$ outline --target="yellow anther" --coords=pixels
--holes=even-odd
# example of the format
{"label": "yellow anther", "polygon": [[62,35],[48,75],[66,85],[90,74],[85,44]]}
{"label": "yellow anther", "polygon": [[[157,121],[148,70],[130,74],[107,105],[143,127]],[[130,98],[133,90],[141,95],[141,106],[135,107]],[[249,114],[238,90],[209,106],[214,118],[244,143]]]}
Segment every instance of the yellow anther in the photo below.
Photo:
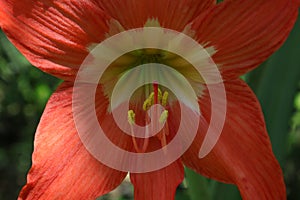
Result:
{"label": "yellow anther", "polygon": [[148,98],[148,99],[150,103],[149,107],[153,105],[154,103],[154,92],[151,92],[151,93]]}
{"label": "yellow anther", "polygon": [[145,110],[145,111],[149,109],[152,103],[151,102],[151,98],[150,100],[149,98],[145,100],[143,104],[143,110]]}
{"label": "yellow anther", "polygon": [[163,94],[162,98],[161,102],[162,100],[162,105],[165,106],[167,105],[168,96],[168,92],[166,90]]}
{"label": "yellow anther", "polygon": [[135,114],[133,110],[129,110],[128,113],[128,121],[130,125],[136,124],[135,123]]}
{"label": "yellow anther", "polygon": [[[147,111],[153,104],[154,106],[154,92],[151,92],[148,98],[144,101],[143,106],[143,110]],[[161,91],[158,87],[158,101],[161,102],[163,98],[163,96]],[[165,96],[165,93],[164,94]]]}
{"label": "yellow anther", "polygon": [[160,89],[158,87],[158,100],[161,101],[162,99],[162,93]]}
{"label": "yellow anther", "polygon": [[143,110],[145,110],[145,111],[149,109],[154,103],[154,93],[153,91],[145,101],[144,100],[143,106]]}
{"label": "yellow anther", "polygon": [[161,123],[163,123],[167,120],[168,116],[168,111],[166,110],[164,110],[160,116],[159,121]]}

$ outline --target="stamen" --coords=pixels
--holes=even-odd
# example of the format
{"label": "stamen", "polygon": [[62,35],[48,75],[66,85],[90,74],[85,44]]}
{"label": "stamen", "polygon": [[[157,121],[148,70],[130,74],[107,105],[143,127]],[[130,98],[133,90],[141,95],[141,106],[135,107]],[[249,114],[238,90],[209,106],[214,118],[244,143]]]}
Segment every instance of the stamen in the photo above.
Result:
{"label": "stamen", "polygon": [[165,123],[166,119],[167,121],[168,115],[168,111],[166,110],[164,110],[160,116],[159,121],[161,124]]}
{"label": "stamen", "polygon": [[167,149],[166,144],[167,146],[166,136],[165,129],[163,129],[162,137],[160,141],[161,141],[161,145],[163,149],[163,152],[166,154]]}
{"label": "stamen", "polygon": [[162,106],[166,106],[167,104],[168,97],[168,93],[166,90],[163,94],[162,99]]}
{"label": "stamen", "polygon": [[166,124],[165,125],[165,126],[159,134],[157,135],[161,143],[161,145],[163,148],[164,153],[166,153],[167,149],[166,148],[167,143],[166,138],[167,135],[169,135],[169,130],[168,125],[169,124],[164,122],[167,122],[166,121],[168,117],[168,111],[166,110],[164,110],[160,116],[159,121],[159,123],[164,123]]}
{"label": "stamen", "polygon": [[158,90],[158,100],[161,101],[162,99],[162,93],[159,87]]}
{"label": "stamen", "polygon": [[146,111],[151,107],[152,103],[151,101],[153,100],[149,98],[151,97],[149,97],[144,101],[143,106],[143,110]]}
{"label": "stamen", "polygon": [[[153,105],[156,104],[162,101],[163,97],[161,90],[159,88],[156,90],[155,89],[154,87],[154,92],[151,92],[151,93],[148,98],[144,101],[143,106],[143,110],[146,111]],[[156,93],[158,94],[156,95],[155,96],[155,91],[158,91]],[[164,94],[165,96],[166,91]],[[155,103],[156,101],[157,103]],[[155,97],[157,98],[154,98]]]}
{"label": "stamen", "polygon": [[161,145],[163,149],[163,151],[166,155],[167,149],[167,143],[166,136],[169,135],[169,130],[168,123],[165,123],[165,127],[157,134],[157,137],[160,141]]}
{"label": "stamen", "polygon": [[[153,84],[153,91],[144,102],[143,105],[143,110],[145,111],[149,110],[152,105],[157,104],[162,104],[162,106],[166,106],[167,105],[168,97],[168,93],[166,90],[162,95],[162,91],[161,91],[158,86],[158,82],[154,81]],[[166,147],[167,143],[166,136],[169,135],[169,130],[168,123],[166,123],[168,116],[168,110],[165,110],[158,116],[159,111],[156,108],[154,111],[153,117],[154,116],[152,120],[154,120],[153,126],[157,126],[157,123],[163,124],[165,123],[164,127],[163,128],[156,136],[160,141],[165,153],[166,153]],[[144,153],[148,147],[149,139],[147,136],[149,136],[149,132],[148,127],[146,127],[145,134],[146,138],[144,139],[144,143],[142,148],[139,148],[134,133],[133,125],[135,125],[135,114],[132,110],[128,110],[128,121],[131,127],[132,136],[132,140],[134,145],[134,147],[138,153]],[[145,120],[146,124],[150,124],[150,119],[148,115],[145,115]],[[157,127],[152,127],[149,129],[153,130],[151,129],[157,130]]]}
{"label": "stamen", "polygon": [[[135,123],[135,112],[134,114],[133,110],[129,110],[128,113],[128,123],[130,124],[132,136],[132,139],[134,147],[138,153],[144,153],[146,150],[148,146],[149,140],[149,138],[145,138],[144,141],[144,143],[142,149],[139,148],[137,143],[135,137],[133,126]],[[147,133],[145,134],[150,134],[148,133]],[[146,132],[148,131],[147,129]]]}
{"label": "stamen", "polygon": [[135,112],[134,114],[133,110],[129,110],[128,113],[128,121],[130,125],[136,124],[135,123]]}

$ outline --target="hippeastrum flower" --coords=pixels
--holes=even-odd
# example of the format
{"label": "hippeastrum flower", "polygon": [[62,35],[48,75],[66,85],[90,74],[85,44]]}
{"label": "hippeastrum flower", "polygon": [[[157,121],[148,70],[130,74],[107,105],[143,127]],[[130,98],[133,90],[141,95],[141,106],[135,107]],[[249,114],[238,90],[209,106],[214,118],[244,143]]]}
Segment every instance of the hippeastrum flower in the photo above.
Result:
{"label": "hippeastrum flower", "polygon": [[167,96],[166,89],[153,82],[153,87],[144,87],[139,90],[150,90],[149,94],[136,92],[131,102],[131,109],[128,113],[129,124],[148,123],[145,113],[152,104],[161,104],[168,112],[162,115],[165,125],[159,134],[148,139],[135,138],[125,134],[114,124],[111,113],[108,108],[111,88],[115,78],[130,68],[132,63],[140,64],[154,61],[168,65],[178,70],[189,80],[199,87],[198,100],[202,121],[208,122],[199,124],[197,135],[189,149],[177,161],[162,169],[145,173],[131,173],[130,177],[134,188],[135,199],[174,199],[175,190],[184,177],[183,165],[207,177],[220,181],[237,185],[243,199],[285,199],[285,188],[281,169],[273,154],[259,103],[251,90],[239,77],[260,64],[282,45],[293,26],[298,14],[298,0],[226,0],[222,3],[216,4],[215,0],[150,0],[0,0],[0,26],[10,40],[32,64],[45,72],[64,80],[49,100],[36,132],[32,160],[32,167],[28,174],[27,183],[20,192],[19,199],[93,199],[111,191],[121,183],[127,173],[110,168],[97,160],[88,152],[78,136],[72,113],[72,100],[73,84],[79,68],[92,46],[121,31],[148,26],[159,26],[185,33],[192,37],[207,50],[221,72],[226,90],[227,110],[224,127],[217,143],[210,153],[202,159],[197,156],[211,117],[210,97],[202,79],[191,70],[189,64],[175,55],[165,55],[156,50],[148,49],[133,53],[111,65],[107,73],[103,75],[96,93],[95,106],[99,122],[105,131],[108,138],[116,145],[132,152],[149,152],[162,147],[172,140],[178,126],[179,117],[178,104],[170,92]]}

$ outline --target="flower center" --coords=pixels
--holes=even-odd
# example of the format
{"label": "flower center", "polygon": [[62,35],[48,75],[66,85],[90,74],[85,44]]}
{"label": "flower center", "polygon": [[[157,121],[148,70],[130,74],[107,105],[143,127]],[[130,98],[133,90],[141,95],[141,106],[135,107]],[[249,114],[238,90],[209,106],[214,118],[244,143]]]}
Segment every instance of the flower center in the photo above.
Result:
{"label": "flower center", "polygon": [[[157,126],[165,124],[163,128],[155,135],[160,141],[162,147],[165,147],[167,143],[166,137],[169,135],[169,130],[167,121],[168,115],[168,110],[164,110],[159,117],[159,111],[156,109],[154,109],[154,113],[152,113],[152,120],[154,120],[153,124],[152,122],[152,127],[147,127],[145,133],[144,133],[146,137],[145,138],[142,147],[139,147],[135,137],[136,134],[133,126],[135,125],[135,114],[133,110],[129,110],[128,113],[128,123],[130,124],[131,128],[132,139],[134,146],[135,150],[139,153],[143,153],[146,152],[149,142],[149,131],[157,130]],[[158,82],[153,82],[153,91],[144,102],[143,105],[143,109],[145,112],[149,111],[150,107],[154,105],[159,104],[166,108],[167,104],[168,96],[168,92],[166,91],[162,92],[159,88],[158,86]],[[150,119],[148,115],[146,113],[145,117],[145,121],[148,125],[150,123]],[[166,150],[165,148],[162,149]]]}
{"label": "flower center", "polygon": [[[195,92],[200,97],[202,93],[204,80],[194,67],[188,62],[183,58],[173,53],[159,49],[155,49],[147,48],[129,52],[123,55],[114,61],[105,71],[103,75],[100,80],[100,84],[104,86],[104,92],[108,98],[111,98],[113,89],[116,84],[122,77],[128,81],[126,83],[124,80],[123,90],[129,89],[125,86],[131,87],[130,84],[134,84],[136,79],[145,79],[149,74],[147,73],[155,74],[153,73],[161,74],[165,80],[169,81],[170,84],[177,85],[179,90],[183,91],[187,90],[183,87],[182,81],[179,76],[175,73],[171,73],[163,72],[157,68],[150,71],[140,71],[140,74],[136,74],[130,77],[128,75],[127,79],[124,75],[129,71],[133,69],[138,66],[149,63],[160,64],[168,66],[176,71],[186,78],[186,79],[192,87]],[[133,104],[141,99],[141,97],[147,98],[151,89],[148,84],[138,90],[131,99]],[[169,93],[169,99],[170,103],[176,99],[173,94]],[[184,98],[189,102],[193,101],[191,100],[188,95]],[[121,93],[118,98],[122,99]]]}

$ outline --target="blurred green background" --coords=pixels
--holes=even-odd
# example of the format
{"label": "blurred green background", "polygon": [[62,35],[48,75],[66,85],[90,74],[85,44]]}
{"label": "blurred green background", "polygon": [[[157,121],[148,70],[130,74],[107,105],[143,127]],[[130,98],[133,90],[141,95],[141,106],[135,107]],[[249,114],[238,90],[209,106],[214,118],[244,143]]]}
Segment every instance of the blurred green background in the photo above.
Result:
{"label": "blurred green background", "polygon": [[[33,148],[33,141],[35,130],[48,98],[58,85],[60,80],[43,73],[31,65],[10,43],[2,32],[0,32],[0,200],[7,200],[16,199],[19,191],[26,181],[26,175],[31,163],[31,155]],[[284,45],[260,67],[243,77],[256,93],[261,103],[266,120],[267,127],[272,141],[274,152],[284,171],[287,188],[288,200],[300,200],[300,19]],[[179,186],[176,195],[177,200],[236,200],[241,199],[238,191],[235,186],[222,184],[202,177],[187,169],[185,181]],[[126,181],[112,193],[98,199],[133,199],[133,187]]]}

